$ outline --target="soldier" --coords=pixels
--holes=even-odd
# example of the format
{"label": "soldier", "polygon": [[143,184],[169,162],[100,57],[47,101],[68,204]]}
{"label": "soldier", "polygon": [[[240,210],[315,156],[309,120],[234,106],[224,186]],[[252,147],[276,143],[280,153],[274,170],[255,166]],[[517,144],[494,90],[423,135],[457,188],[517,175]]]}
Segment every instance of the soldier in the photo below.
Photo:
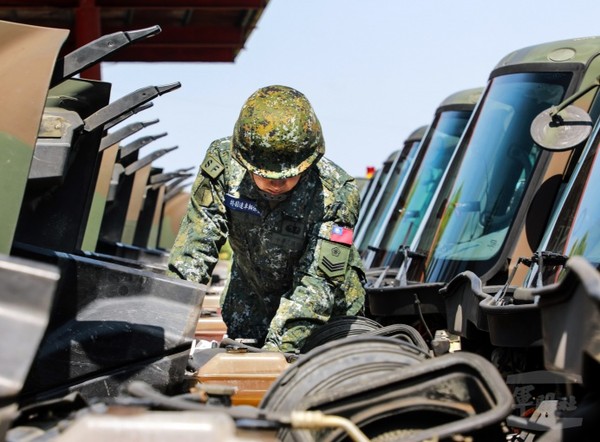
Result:
{"label": "soldier", "polygon": [[364,273],[359,255],[352,243],[352,234],[359,210],[359,193],[353,178],[324,156],[325,146],[320,124],[306,96],[294,89],[283,86],[270,86],[260,89],[250,96],[243,106],[231,137],[222,138],[211,143],[192,189],[190,204],[172,249],[169,264],[169,273],[186,280],[207,283],[218,258],[218,252],[228,237],[233,253],[231,274],[221,302],[223,318],[230,338],[252,339],[266,351],[299,351],[312,330],[336,316],[361,314],[364,306]]}

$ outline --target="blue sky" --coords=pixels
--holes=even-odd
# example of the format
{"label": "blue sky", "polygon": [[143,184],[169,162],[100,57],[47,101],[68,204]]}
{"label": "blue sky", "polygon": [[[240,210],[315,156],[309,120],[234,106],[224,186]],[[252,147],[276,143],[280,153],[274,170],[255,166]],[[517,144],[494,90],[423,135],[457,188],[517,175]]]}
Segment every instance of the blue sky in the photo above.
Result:
{"label": "blue sky", "polygon": [[326,156],[355,176],[363,176],[367,166],[380,167],[390,153],[402,146],[404,139],[415,129],[431,122],[435,109],[448,95],[461,90],[484,86],[490,73],[501,58],[514,50],[541,43],[600,34],[599,16],[600,4],[597,0],[506,0],[490,2],[483,0],[271,0],[235,63],[102,63],[102,78],[113,85],[113,101],[141,87],[179,82],[183,87],[154,100],[154,106],[125,122],[161,120],[123,142],[131,142],[138,136],[169,133],[143,148],[141,156],[158,149],[175,146],[180,148],[152,163],[166,172],[191,167],[196,171],[211,140],[230,135],[242,104],[256,89],[271,84],[289,85],[303,92],[311,102],[323,127],[326,144]]}

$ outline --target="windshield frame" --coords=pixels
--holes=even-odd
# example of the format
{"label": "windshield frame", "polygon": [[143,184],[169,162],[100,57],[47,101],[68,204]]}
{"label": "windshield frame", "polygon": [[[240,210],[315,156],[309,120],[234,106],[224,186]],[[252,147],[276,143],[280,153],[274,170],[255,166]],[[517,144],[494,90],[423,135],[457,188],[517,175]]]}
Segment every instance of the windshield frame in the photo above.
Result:
{"label": "windshield frame", "polygon": [[[600,183],[600,120],[597,119],[593,132],[582,151],[580,159],[570,179],[567,187],[561,197],[546,229],[539,248],[540,253],[547,252],[556,253],[568,257],[572,257],[574,231],[577,226],[581,227],[581,210],[585,202],[592,198],[593,186]],[[544,285],[558,282],[563,272],[559,266],[550,265],[542,268],[543,273],[541,280]],[[535,286],[539,281],[539,267],[538,263],[533,263],[524,282],[526,286]],[[594,261],[587,254],[579,254],[597,268],[600,268],[600,257]]]}
{"label": "windshield frame", "polygon": [[371,244],[379,242],[395,206],[414,165],[417,157],[423,145],[422,139],[414,139],[406,142],[397,162],[393,166],[389,174],[389,178],[385,186],[383,186],[376,199],[372,204],[365,218],[365,224],[359,238],[358,234],[355,244],[360,253],[366,251]]}
{"label": "windshield frame", "polygon": [[[445,212],[446,208],[443,199],[448,200],[454,189],[463,160],[470,146],[474,129],[479,121],[479,117],[489,98],[490,89],[497,78],[508,75],[521,74],[548,74],[559,73],[570,74],[571,78],[564,84],[565,88],[563,96],[558,102],[571,95],[581,81],[585,68],[582,64],[576,63],[557,65],[551,64],[531,63],[499,68],[492,73],[484,94],[464,135],[459,148],[463,150],[459,159],[453,163],[450,178],[443,184],[449,188],[444,195],[439,194],[437,204],[438,212]],[[500,248],[487,265],[483,266],[478,266],[476,261],[446,260],[448,268],[443,272],[437,271],[433,274],[444,274],[444,280],[448,275],[451,267],[454,275],[466,269],[474,271],[483,281],[488,280],[506,267],[506,259],[509,255],[509,251],[513,248],[520,234],[520,229],[515,229],[514,226],[523,224],[529,204],[533,196],[532,192],[526,189],[516,210],[516,214]],[[427,221],[430,231],[429,235],[420,235],[414,248],[417,254],[432,255],[435,249],[434,238],[431,234],[431,229],[436,232],[444,215],[439,216],[436,221],[435,206]],[[411,269],[410,276],[419,280],[430,281],[440,277],[432,277],[429,267],[432,260],[429,256],[426,261]],[[550,154],[542,150],[538,156],[537,164],[528,182],[538,180],[545,171]],[[484,271],[475,267],[484,267]]]}
{"label": "windshield frame", "polygon": [[[440,122],[442,122],[446,116],[451,115],[466,114],[466,120],[465,125],[455,145],[450,153],[450,157],[435,188],[432,196],[423,211],[427,214],[427,208],[431,203],[435,197],[436,192],[443,180],[445,173],[455,154],[456,150],[473,114],[474,104],[454,104],[438,108],[438,109],[425,138],[420,146],[418,156],[414,161],[407,180],[398,196],[395,204],[390,206],[390,212],[387,224],[381,233],[377,236],[378,240],[375,245],[378,250],[374,265],[378,265],[383,262],[389,265],[393,260],[397,251],[387,247],[393,242],[395,235],[396,228],[401,225],[404,217],[406,207],[412,196],[422,171],[426,165],[425,161],[427,157],[434,153],[430,145],[439,132]],[[393,218],[392,213],[397,213],[397,219]]]}

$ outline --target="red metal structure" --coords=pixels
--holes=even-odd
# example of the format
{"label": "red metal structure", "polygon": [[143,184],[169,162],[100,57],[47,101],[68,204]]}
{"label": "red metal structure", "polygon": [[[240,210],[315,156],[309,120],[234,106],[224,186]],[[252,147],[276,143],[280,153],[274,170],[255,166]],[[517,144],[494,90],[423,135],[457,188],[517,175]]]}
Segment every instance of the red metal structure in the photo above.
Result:
{"label": "red metal structure", "polygon": [[[269,0],[0,0],[0,20],[10,21],[46,27],[70,29],[70,35],[62,50],[67,53],[106,34],[145,28],[157,25],[163,30],[160,34],[113,53],[106,61],[175,62],[233,62],[245,43],[267,5]],[[100,66],[96,65],[84,72],[83,77],[100,80]]]}

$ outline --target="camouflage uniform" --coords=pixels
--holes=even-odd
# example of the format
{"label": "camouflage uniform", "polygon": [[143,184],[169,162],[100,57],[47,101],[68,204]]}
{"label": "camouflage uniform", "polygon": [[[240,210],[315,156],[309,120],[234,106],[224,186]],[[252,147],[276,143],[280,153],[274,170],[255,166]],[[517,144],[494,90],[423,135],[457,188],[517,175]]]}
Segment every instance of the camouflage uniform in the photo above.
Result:
{"label": "camouflage uniform", "polygon": [[331,161],[322,158],[303,173],[299,182],[286,199],[274,205],[262,198],[247,169],[231,155],[231,138],[224,138],[211,143],[192,190],[190,205],[172,249],[169,265],[169,273],[191,281],[206,283],[217,261],[219,250],[228,237],[234,254],[230,279],[222,300],[222,315],[231,338],[254,338],[268,350],[290,351],[300,348],[313,329],[335,316],[360,314],[364,305],[364,274],[359,254],[351,242],[351,230],[356,222],[359,209],[359,194],[353,179]]}

